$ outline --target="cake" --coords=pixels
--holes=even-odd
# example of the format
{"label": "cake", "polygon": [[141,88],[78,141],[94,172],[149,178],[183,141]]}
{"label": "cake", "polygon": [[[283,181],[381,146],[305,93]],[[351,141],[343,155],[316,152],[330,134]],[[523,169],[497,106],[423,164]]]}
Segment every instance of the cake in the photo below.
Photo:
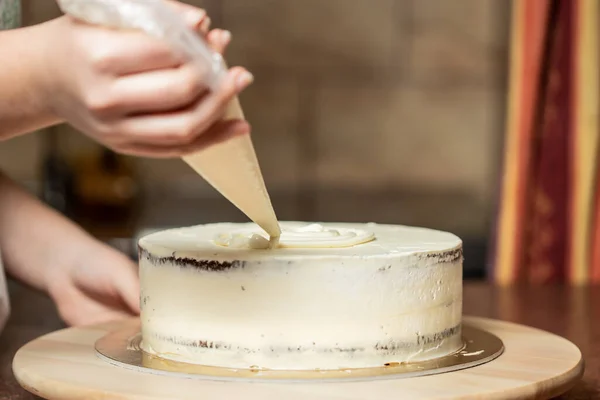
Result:
{"label": "cake", "polygon": [[462,303],[462,241],[453,234],[428,229],[393,225],[369,224],[281,222],[282,233],[278,247],[269,248],[267,235],[252,223],[219,223],[165,230],[147,235],[139,240],[142,346],[145,352],[160,358],[209,366],[242,369],[299,370],[323,370],[377,367],[435,359],[458,351],[463,346],[461,335]]}

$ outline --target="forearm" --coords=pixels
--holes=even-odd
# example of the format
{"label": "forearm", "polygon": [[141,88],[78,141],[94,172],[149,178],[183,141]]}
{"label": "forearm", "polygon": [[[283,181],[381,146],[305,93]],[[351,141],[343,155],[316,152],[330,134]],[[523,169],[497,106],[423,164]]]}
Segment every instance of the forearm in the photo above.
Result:
{"label": "forearm", "polygon": [[47,283],[54,269],[62,264],[70,263],[79,258],[79,252],[83,252],[94,243],[94,239],[79,227],[29,194],[9,179],[0,173],[0,251],[5,265],[9,274],[17,279],[26,283],[39,290],[47,291]]}
{"label": "forearm", "polygon": [[47,60],[46,54],[51,54],[51,49],[46,48],[48,44],[44,37],[49,23],[31,27],[5,31],[0,31],[0,140],[36,130],[62,122],[52,112],[50,105],[52,93],[48,93],[44,86]]}

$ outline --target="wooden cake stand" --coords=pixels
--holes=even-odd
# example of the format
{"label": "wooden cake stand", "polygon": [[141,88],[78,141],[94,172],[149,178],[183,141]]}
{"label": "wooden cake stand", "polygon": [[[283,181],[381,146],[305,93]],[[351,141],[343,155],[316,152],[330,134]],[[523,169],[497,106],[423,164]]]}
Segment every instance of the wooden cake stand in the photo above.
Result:
{"label": "wooden cake stand", "polygon": [[70,328],[45,335],[25,345],[14,355],[13,370],[16,378],[25,389],[38,396],[49,399],[191,399],[215,400],[232,399],[257,400],[351,400],[430,399],[546,399],[562,394],[571,388],[583,374],[583,362],[581,353],[575,345],[565,339],[545,331],[501,321],[477,318],[464,318],[464,322],[471,327],[494,335],[501,340],[504,347],[502,354],[482,364],[454,371],[415,377],[389,377],[385,379],[334,381],[306,380],[302,382],[285,382],[273,380],[221,380],[168,373],[152,373],[143,368],[125,368],[108,361],[97,353],[95,347],[96,342],[108,334],[121,330],[126,322],[105,324],[83,328]]}

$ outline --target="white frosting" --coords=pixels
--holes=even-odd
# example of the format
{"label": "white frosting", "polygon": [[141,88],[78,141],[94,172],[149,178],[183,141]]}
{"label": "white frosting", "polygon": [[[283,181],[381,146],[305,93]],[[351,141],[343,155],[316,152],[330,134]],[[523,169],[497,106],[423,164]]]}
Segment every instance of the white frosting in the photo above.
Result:
{"label": "white frosting", "polygon": [[366,230],[353,228],[327,228],[320,224],[310,224],[305,226],[289,228],[287,230],[283,230],[276,246],[271,246],[266,234],[257,228],[252,228],[240,229],[219,234],[215,237],[214,242],[219,245],[226,247],[254,249],[266,249],[272,247],[297,248],[338,248],[355,246],[375,239],[374,233]]}
{"label": "white frosting", "polygon": [[[357,237],[365,237],[364,232],[370,233],[372,239],[361,244],[339,248],[326,247],[312,248],[283,246],[273,249],[251,249],[246,239],[251,238],[255,224],[214,224],[159,232],[140,239],[140,273],[142,292],[142,322],[143,346],[148,352],[179,361],[234,368],[305,369],[328,369],[374,367],[387,363],[426,360],[456,351],[461,346],[460,327],[462,312],[462,272],[461,241],[455,235],[426,229],[374,224],[329,224],[312,225],[308,230],[323,233],[327,242],[353,231]],[[282,242],[299,244],[294,235],[284,237],[285,233],[301,231],[306,223],[282,223]],[[215,243],[214,238],[224,234],[243,231],[242,244]],[[315,240],[311,232],[310,245]]]}

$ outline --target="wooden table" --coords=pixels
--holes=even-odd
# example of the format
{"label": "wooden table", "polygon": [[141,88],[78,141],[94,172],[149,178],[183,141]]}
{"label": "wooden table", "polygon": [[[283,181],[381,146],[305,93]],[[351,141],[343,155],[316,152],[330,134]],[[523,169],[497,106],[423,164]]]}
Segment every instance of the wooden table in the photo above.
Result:
{"label": "wooden table", "polygon": [[[498,288],[482,283],[465,283],[464,302],[465,314],[500,319],[528,325],[550,331],[565,337],[579,346],[583,353],[586,363],[586,370],[584,380],[578,384],[576,388],[560,399],[600,399],[600,288],[536,287]],[[13,314],[6,328],[0,337],[0,399],[34,399],[35,397],[22,390],[12,376],[11,367],[12,358],[17,349],[31,339],[62,327],[51,302],[43,296],[21,287],[14,287],[12,291]]]}

